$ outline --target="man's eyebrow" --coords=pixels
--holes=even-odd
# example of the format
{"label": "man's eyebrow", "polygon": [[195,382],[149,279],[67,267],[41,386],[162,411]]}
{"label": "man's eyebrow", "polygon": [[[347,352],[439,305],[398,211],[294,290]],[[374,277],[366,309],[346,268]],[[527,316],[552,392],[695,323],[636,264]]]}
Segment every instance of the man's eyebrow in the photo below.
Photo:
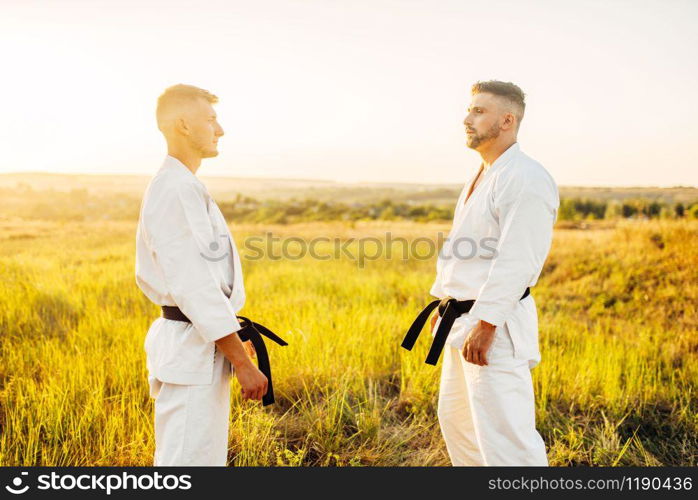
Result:
{"label": "man's eyebrow", "polygon": [[487,109],[482,106],[470,106],[468,109],[469,112],[472,109],[478,109],[483,111]]}

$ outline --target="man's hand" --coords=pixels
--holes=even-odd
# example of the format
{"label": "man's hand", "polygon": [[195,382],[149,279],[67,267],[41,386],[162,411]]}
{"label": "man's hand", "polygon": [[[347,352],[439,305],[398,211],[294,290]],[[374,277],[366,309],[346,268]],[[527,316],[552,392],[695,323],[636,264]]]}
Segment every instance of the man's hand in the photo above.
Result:
{"label": "man's hand", "polygon": [[463,355],[466,361],[482,366],[487,365],[486,355],[493,341],[496,326],[480,320],[476,326],[471,330],[465,342],[463,350]]}
{"label": "man's hand", "polygon": [[434,313],[431,318],[430,329],[430,333],[432,333],[433,335],[435,325],[439,316],[438,313]]}
{"label": "man's hand", "polygon": [[241,386],[241,390],[243,399],[261,400],[266,393],[268,388],[268,378],[255,366],[251,362],[247,362],[235,367],[235,373]]}
{"label": "man's hand", "polygon": [[261,400],[266,393],[268,388],[268,380],[264,374],[255,366],[250,358],[248,347],[244,344],[251,344],[251,342],[242,342],[236,332],[230,334],[215,341],[218,347],[233,366],[242,390],[243,399]]}

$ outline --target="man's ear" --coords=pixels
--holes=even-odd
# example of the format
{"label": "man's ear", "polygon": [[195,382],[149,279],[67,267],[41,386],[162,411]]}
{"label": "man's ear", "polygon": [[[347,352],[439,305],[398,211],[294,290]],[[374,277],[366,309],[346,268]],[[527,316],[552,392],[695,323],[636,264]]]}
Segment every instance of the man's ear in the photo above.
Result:
{"label": "man's ear", "polygon": [[502,126],[502,129],[507,130],[514,128],[516,124],[516,119],[514,114],[510,112],[508,112],[504,114],[504,118]]}
{"label": "man's ear", "polygon": [[174,125],[174,129],[176,133],[187,136],[190,135],[190,130],[186,121],[183,117],[179,117],[175,119]]}

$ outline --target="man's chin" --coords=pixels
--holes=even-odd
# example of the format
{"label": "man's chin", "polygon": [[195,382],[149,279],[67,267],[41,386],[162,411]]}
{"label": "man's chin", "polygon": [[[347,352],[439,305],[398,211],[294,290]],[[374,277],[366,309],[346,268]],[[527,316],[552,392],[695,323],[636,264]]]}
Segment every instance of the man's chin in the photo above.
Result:
{"label": "man's chin", "polygon": [[480,146],[481,142],[473,140],[472,139],[471,141],[469,137],[468,140],[466,142],[467,147],[471,149],[478,150],[476,149]]}
{"label": "man's chin", "polygon": [[218,156],[219,154],[218,150],[208,150],[210,151],[205,151],[203,155],[202,154],[202,158],[212,158]]}

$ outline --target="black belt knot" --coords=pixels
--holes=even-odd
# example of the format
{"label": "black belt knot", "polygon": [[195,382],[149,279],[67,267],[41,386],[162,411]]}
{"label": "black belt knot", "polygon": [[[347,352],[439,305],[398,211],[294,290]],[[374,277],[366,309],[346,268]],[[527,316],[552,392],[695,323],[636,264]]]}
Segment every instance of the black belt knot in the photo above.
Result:
{"label": "black belt knot", "polygon": [[[262,336],[266,337],[278,344],[282,346],[289,345],[283,339],[262,325],[242,316],[236,316],[240,322],[241,329],[236,332],[242,341],[251,341],[255,349],[257,359],[258,369],[268,378],[268,389],[262,400],[264,407],[274,403],[274,396],[270,363],[267,349]],[[189,318],[176,306],[161,306],[162,310],[162,316],[167,319],[190,322]]]}
{"label": "black belt knot", "polygon": [[[462,315],[468,313],[475,304],[475,300],[469,300],[459,301],[452,297],[448,297],[441,299],[437,299],[431,302],[419,313],[406,334],[401,345],[405,349],[410,350],[414,347],[415,343],[432,311],[438,307],[438,313],[441,319],[425,362],[431,365],[436,365],[445,345],[448,335],[456,319]],[[530,293],[530,288],[527,287],[520,300],[526,298]]]}
{"label": "black belt knot", "polygon": [[438,312],[439,316],[443,317],[448,307],[455,308],[455,311],[459,313],[459,316],[466,313],[471,309],[474,304],[474,300],[459,301],[452,297],[447,296],[439,301],[438,308]]}

